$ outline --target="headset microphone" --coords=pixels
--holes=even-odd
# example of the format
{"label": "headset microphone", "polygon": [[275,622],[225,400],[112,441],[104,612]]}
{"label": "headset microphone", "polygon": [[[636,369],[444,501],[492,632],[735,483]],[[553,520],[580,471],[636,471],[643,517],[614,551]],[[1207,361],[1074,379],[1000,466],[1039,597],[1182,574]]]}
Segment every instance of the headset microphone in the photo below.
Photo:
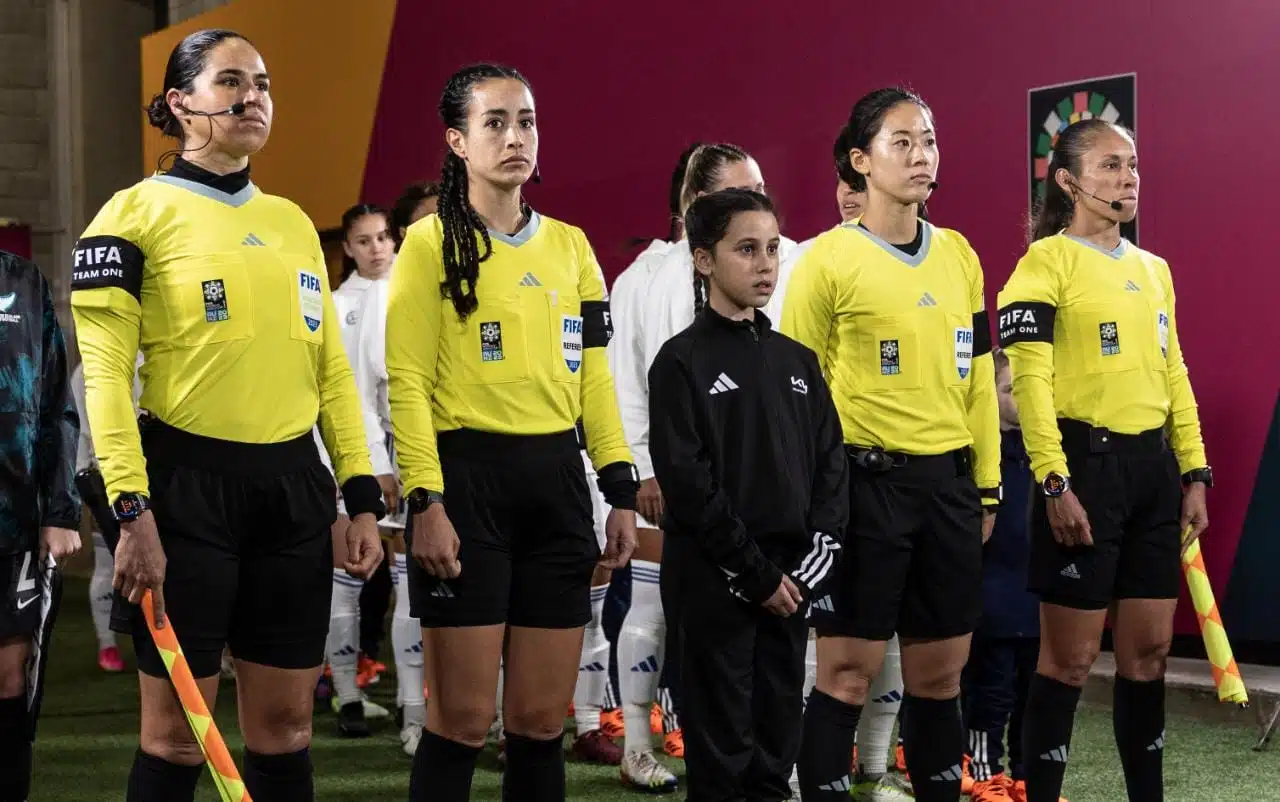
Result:
{"label": "headset microphone", "polygon": [[931,192],[937,190],[939,186],[939,184],[936,180],[929,183],[928,188]]}
{"label": "headset microphone", "polygon": [[246,109],[246,105],[242,102],[237,102],[227,109],[223,114],[228,114],[236,116],[242,115]]}
{"label": "headset microphone", "polygon": [[226,109],[214,112],[209,112],[194,110],[184,106],[181,107],[184,112],[193,116],[214,117],[227,115],[232,116],[239,116],[245,113],[246,108],[246,104],[242,102],[237,102]]}
{"label": "headset microphone", "polygon": [[537,185],[542,183],[539,166],[535,163],[531,180],[533,184]]}
{"label": "headset microphone", "polygon": [[1123,211],[1123,205],[1121,201],[1117,200],[1107,201],[1107,200],[1087,191],[1076,182],[1069,182],[1078,190],[1082,193],[1100,202],[1108,205],[1113,211]]}

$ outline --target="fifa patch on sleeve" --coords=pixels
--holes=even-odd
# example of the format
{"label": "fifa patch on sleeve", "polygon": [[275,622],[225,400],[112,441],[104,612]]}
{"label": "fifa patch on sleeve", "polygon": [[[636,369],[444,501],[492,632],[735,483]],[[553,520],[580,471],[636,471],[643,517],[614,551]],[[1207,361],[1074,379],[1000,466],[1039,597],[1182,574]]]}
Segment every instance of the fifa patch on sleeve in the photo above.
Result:
{"label": "fifa patch on sleeve", "polygon": [[497,321],[480,323],[480,335],[481,357],[482,362],[490,362],[504,360],[501,323]]}
{"label": "fifa patch on sleeve", "polygon": [[140,248],[131,242],[117,236],[89,236],[77,241],[73,253],[71,289],[75,291],[115,287],[124,290],[140,301],[143,270],[145,257]]}
{"label": "fifa patch on sleeve", "polygon": [[613,330],[609,303],[605,301],[585,301],[581,303],[582,321],[582,348],[589,348],[606,347],[613,336]]}
{"label": "fifa patch on sleeve", "polygon": [[879,341],[880,359],[880,371],[882,375],[898,375],[900,371],[900,351],[898,339]]}
{"label": "fifa patch on sleeve", "polygon": [[1052,343],[1056,313],[1055,306],[1042,302],[1014,302],[1000,309],[998,323],[1000,344],[1002,348],[1021,342],[1037,342]]}

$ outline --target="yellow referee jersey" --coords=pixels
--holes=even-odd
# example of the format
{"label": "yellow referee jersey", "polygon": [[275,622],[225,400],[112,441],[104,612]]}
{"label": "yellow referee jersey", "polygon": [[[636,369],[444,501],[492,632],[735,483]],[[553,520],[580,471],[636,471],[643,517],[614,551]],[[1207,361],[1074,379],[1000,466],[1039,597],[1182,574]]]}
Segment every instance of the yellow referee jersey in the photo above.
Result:
{"label": "yellow referee jersey", "polygon": [[[923,228],[920,250],[912,257],[853,222],[821,234],[796,266],[787,287],[781,331],[812,349],[818,356],[836,404],[847,443],[909,454],[932,455],[973,446],[977,487],[989,490],[1000,486],[1000,432],[989,326],[984,304],[982,271],[976,255],[961,234],[920,221]],[[985,504],[997,499],[983,495]]]}
{"label": "yellow referee jersey", "polygon": [[1025,442],[1038,481],[1049,472],[1068,474],[1057,418],[1075,419],[1122,434],[1135,434],[1166,426],[1182,472],[1207,466],[1196,404],[1178,340],[1171,275],[1165,261],[1123,240],[1112,252],[1062,233],[1033,243],[998,296],[999,338],[1011,361],[1014,392]]}
{"label": "yellow referee jersey", "polygon": [[441,222],[434,214],[409,227],[391,279],[387,326],[388,392],[399,466],[406,493],[418,488],[444,492],[435,433],[461,429],[516,435],[550,434],[570,430],[582,418],[589,455],[595,468],[633,461],[624,437],[605,349],[611,328],[603,276],[582,230],[533,213],[525,227],[513,237],[491,231],[492,255],[481,264],[477,289],[479,306],[463,323],[440,289],[444,277]]}
{"label": "yellow referee jersey", "polygon": [[251,183],[233,194],[180,176],[156,175],[116,194],[100,211],[75,246],[71,302],[84,369],[89,424],[110,500],[125,492],[148,493],[147,478],[133,402],[135,355],[143,352],[141,407],[172,427],[207,437],[246,443],[275,443],[305,435],[318,421],[339,482],[372,473],[354,380],[343,348],[326,277],[326,265],[316,231],[303,211],[288,200],[262,193]]}

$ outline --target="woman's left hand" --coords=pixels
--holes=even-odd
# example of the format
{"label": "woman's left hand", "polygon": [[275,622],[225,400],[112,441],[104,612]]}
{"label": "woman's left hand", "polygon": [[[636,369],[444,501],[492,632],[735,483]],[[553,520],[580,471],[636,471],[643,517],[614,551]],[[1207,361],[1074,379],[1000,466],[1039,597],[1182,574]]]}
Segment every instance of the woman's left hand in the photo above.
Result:
{"label": "woman's left hand", "polygon": [[610,511],[606,520],[606,546],[599,562],[600,567],[615,570],[627,565],[637,544],[636,513],[630,510],[615,509]]}
{"label": "woman's left hand", "polygon": [[1193,482],[1185,489],[1182,503],[1181,532],[1186,533],[1189,526],[1191,532],[1185,536],[1182,543],[1182,552],[1184,555],[1192,543],[1196,542],[1209,525],[1209,521],[1207,513],[1206,490],[1205,485],[1200,482]]}
{"label": "woman's left hand", "polygon": [[384,556],[381,538],[377,526],[377,520],[372,513],[361,513],[353,518],[346,532],[347,558],[344,568],[348,574],[355,578],[367,580],[380,564]]}

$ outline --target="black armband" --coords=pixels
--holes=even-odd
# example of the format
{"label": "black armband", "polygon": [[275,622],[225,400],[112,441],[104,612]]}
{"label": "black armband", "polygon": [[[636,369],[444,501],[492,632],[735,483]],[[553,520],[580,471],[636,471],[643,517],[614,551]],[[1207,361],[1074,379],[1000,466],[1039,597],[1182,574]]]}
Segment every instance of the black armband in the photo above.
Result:
{"label": "black armband", "polygon": [[123,289],[140,302],[143,271],[145,257],[139,246],[122,238],[113,236],[89,236],[77,241],[73,253],[71,292],[112,287]]}
{"label": "black armband", "polygon": [[1003,349],[1020,342],[1053,342],[1056,308],[1050,304],[1039,302],[1020,302],[1010,303],[999,310],[999,343]]}
{"label": "black armband", "polygon": [[350,478],[343,483],[341,490],[344,503],[349,517],[353,519],[359,514],[370,513],[377,519],[381,519],[386,513],[381,487],[373,475],[358,475]]}
{"label": "black armband", "polygon": [[583,301],[581,305],[583,324],[582,344],[584,349],[589,348],[606,347],[613,335],[613,331],[609,301]]}
{"label": "black armband", "polygon": [[972,354],[973,358],[988,354],[992,351],[992,343],[988,312],[984,310],[973,314],[972,319],[973,339],[974,337]]}
{"label": "black armband", "polygon": [[640,484],[636,467],[630,462],[616,462],[605,466],[598,471],[597,485],[606,502],[615,509],[636,511],[636,499]]}

